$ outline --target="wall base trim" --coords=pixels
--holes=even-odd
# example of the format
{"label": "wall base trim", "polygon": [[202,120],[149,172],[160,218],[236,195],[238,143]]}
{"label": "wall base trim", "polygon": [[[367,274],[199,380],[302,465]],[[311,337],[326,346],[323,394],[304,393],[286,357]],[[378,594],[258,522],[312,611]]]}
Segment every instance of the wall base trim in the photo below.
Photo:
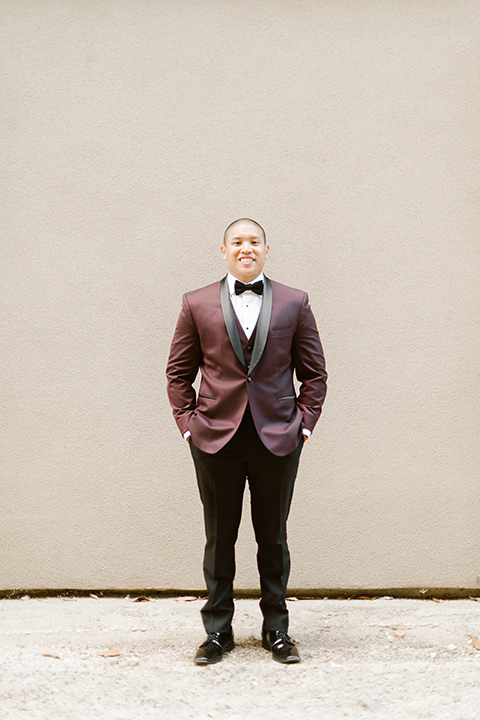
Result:
{"label": "wall base trim", "polygon": [[[457,599],[476,598],[480,597],[480,588],[450,587],[404,587],[384,588],[288,588],[288,597],[299,599],[321,599],[325,598],[342,600],[353,599],[366,599],[370,600],[382,597],[417,599]],[[205,590],[192,589],[166,588],[162,589],[154,588],[133,589],[129,588],[79,588],[75,589],[69,588],[24,588],[20,589],[0,589],[0,599],[19,599],[27,596],[33,598],[58,597],[87,597],[93,595],[99,598],[104,597],[123,597],[128,596],[133,600],[140,597],[151,598],[163,598],[185,596],[196,596],[200,598],[206,598]],[[259,598],[261,592],[257,589],[234,589],[235,598]]]}

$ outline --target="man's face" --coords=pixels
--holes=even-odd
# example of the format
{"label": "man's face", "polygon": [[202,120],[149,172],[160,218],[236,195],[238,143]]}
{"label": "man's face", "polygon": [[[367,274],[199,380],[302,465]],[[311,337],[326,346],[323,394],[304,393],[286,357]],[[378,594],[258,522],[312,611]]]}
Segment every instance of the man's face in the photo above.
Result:
{"label": "man's face", "polygon": [[259,227],[253,223],[249,222],[245,222],[234,225],[229,231],[225,243],[221,249],[223,257],[227,262],[230,273],[236,278],[246,283],[256,278],[262,271],[266,260],[268,256],[269,246],[265,244],[264,236]]}

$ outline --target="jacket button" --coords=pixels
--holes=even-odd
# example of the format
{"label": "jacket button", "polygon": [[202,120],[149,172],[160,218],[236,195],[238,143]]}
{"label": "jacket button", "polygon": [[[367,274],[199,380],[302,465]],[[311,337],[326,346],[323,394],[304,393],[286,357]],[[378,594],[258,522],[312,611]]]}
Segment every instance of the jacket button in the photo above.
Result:
{"label": "jacket button", "polygon": [[247,382],[251,382],[252,380],[252,378],[251,377],[247,377]]}

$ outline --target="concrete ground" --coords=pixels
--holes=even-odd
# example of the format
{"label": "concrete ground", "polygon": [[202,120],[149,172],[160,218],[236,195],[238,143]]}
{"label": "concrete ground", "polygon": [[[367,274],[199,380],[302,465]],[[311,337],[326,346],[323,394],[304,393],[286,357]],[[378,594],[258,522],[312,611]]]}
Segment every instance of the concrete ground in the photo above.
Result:
{"label": "concrete ground", "polygon": [[234,625],[237,647],[217,665],[197,668],[191,661],[197,645],[205,639],[198,613],[202,602],[171,598],[134,603],[133,598],[88,598],[0,599],[0,720],[43,719],[54,720],[147,718],[181,720],[189,718],[285,720],[294,718],[332,720],[339,718],[431,718],[435,720],[480,720],[480,652],[471,636],[480,640],[480,603],[471,600],[435,601],[380,598],[373,600],[299,600],[290,602],[291,635],[296,638],[303,662],[288,668],[273,661],[260,644],[261,619],[257,600],[237,600]]}

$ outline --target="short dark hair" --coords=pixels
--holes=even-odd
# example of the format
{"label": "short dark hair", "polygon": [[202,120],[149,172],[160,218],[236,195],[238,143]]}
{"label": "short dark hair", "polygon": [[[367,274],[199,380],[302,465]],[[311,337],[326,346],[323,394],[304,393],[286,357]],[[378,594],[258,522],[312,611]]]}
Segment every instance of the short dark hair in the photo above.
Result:
{"label": "short dark hair", "polygon": [[230,223],[226,229],[224,233],[223,241],[224,247],[226,244],[227,236],[229,232],[235,225],[247,222],[254,224],[259,228],[262,234],[264,239],[264,243],[266,244],[266,234],[264,228],[256,221],[250,218],[239,218]]}

